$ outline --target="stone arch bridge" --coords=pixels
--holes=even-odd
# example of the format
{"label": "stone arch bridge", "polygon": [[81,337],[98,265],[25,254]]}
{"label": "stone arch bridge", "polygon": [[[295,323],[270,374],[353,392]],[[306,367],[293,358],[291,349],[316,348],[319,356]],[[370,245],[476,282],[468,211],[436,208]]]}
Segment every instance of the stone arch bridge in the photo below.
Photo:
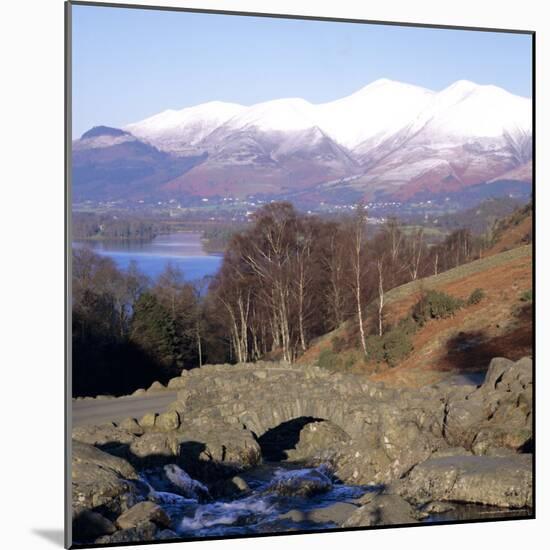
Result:
{"label": "stone arch bridge", "polygon": [[435,455],[446,456],[458,453],[466,456],[500,454],[513,452],[528,453],[532,446],[532,364],[530,358],[514,361],[498,358],[492,360],[482,386],[444,384],[413,389],[387,387],[369,380],[366,376],[331,372],[318,367],[261,362],[250,364],[207,366],[187,372],[169,382],[167,389],[177,393],[177,400],[162,414],[151,412],[138,419],[129,417],[117,423],[73,428],[73,439],[121,452],[139,465],[147,465],[151,460],[178,461],[186,467],[216,468],[228,465],[230,469],[254,466],[263,459],[278,460],[283,450],[291,460],[330,461],[340,479],[355,483],[387,483],[406,475],[411,469]]}
{"label": "stone arch bridge", "polygon": [[222,456],[238,456],[243,447],[258,445],[266,435],[289,423],[300,420],[323,421],[323,427],[314,432],[301,432],[296,442],[309,453],[329,451],[338,464],[338,469],[343,478],[366,482],[383,482],[400,477],[437,452],[444,453],[457,448],[469,453],[485,454],[496,448],[520,449],[531,440],[532,363],[528,357],[514,363],[506,359],[493,359],[482,386],[459,386],[447,384],[412,389],[387,387],[369,380],[366,376],[332,372],[318,367],[261,362],[253,364],[208,366],[188,372],[170,382],[169,387],[178,391],[178,399],[170,408],[178,412],[184,431],[195,434],[204,441],[216,441],[223,450]]}
{"label": "stone arch bridge", "polygon": [[395,403],[400,391],[386,388],[379,384],[371,383],[364,377],[346,374],[337,374],[312,366],[294,366],[261,362],[253,364],[208,366],[184,373],[181,377],[171,381],[169,387],[178,388],[178,400],[171,408],[179,411],[183,419],[196,423],[206,423],[221,419],[230,425],[239,426],[252,432],[258,437],[284,423],[303,417],[308,417],[332,422],[353,437],[364,433],[365,423],[373,422],[373,404],[382,402]]}

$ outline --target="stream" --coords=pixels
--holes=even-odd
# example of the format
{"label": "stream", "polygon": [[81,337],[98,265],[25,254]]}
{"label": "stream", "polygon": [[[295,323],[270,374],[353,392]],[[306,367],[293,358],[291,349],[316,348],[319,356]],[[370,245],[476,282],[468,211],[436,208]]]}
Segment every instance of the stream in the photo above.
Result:
{"label": "stream", "polygon": [[238,476],[249,486],[241,495],[213,500],[205,498],[207,489],[201,484],[194,486],[195,480],[186,479],[180,484],[186,496],[157,489],[164,487],[148,472],[143,472],[143,478],[154,490],[153,498],[169,515],[178,535],[184,537],[220,536],[254,534],[298,530],[319,530],[338,527],[334,520],[341,511],[337,505],[341,503],[350,503],[377,487],[353,486],[344,484],[333,479],[327,468],[304,468],[288,463],[268,463]]}
{"label": "stream", "polygon": [[[155,501],[169,514],[178,536],[186,538],[213,536],[230,536],[297,531],[311,531],[338,528],[360,503],[356,502],[369,491],[379,492],[380,486],[357,486],[344,484],[334,478],[327,467],[304,468],[296,464],[285,462],[268,463],[241,474],[238,479],[244,481],[245,490],[236,496],[212,499],[204,485],[193,479],[176,466],[169,466],[168,480],[160,478],[157,472],[146,471],[141,474],[151,490],[150,499]],[[422,521],[428,523],[486,518],[517,517],[528,515],[527,511],[502,509],[490,507],[455,503],[446,512],[427,515]],[[173,488],[177,486],[176,492],[169,491],[167,484]]]}

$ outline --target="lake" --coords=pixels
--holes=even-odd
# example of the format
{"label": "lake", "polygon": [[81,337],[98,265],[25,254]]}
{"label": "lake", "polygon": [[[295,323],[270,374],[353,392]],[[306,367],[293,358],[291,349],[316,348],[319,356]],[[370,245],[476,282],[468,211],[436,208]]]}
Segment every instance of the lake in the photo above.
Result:
{"label": "lake", "polygon": [[127,269],[131,261],[136,261],[139,270],[154,280],[162,273],[168,263],[180,268],[186,281],[192,281],[216,274],[222,262],[222,255],[207,254],[202,247],[201,234],[194,232],[182,232],[167,235],[160,235],[150,241],[124,241],[118,240],[90,241],[91,240],[73,242],[73,247],[90,247],[97,253],[103,256],[111,258],[119,268],[123,270]]}

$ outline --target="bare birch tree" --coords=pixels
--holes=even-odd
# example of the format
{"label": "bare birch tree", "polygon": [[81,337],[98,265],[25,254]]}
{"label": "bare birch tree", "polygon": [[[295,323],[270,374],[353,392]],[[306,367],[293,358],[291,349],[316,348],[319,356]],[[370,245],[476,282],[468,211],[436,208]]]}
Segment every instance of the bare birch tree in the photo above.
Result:
{"label": "bare birch tree", "polygon": [[383,256],[378,259],[376,263],[377,267],[378,279],[378,335],[381,336],[383,335],[383,319],[384,297],[384,258]]}
{"label": "bare birch tree", "polygon": [[411,233],[409,248],[410,246],[408,261],[408,269],[411,280],[416,280],[420,274],[421,260],[423,259],[424,247],[424,233],[423,228],[419,228]]}
{"label": "bare birch tree", "polygon": [[366,356],[367,353],[365,323],[364,319],[363,292],[364,291],[363,282],[365,274],[365,247],[367,214],[364,205],[360,203],[356,207],[356,211],[352,221],[351,232],[351,261],[352,283],[361,346]]}

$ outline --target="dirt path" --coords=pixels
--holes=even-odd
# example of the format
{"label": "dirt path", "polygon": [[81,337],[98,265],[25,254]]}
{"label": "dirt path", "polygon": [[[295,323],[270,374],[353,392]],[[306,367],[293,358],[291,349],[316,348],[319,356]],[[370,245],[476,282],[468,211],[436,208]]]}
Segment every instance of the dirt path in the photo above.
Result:
{"label": "dirt path", "polygon": [[177,392],[173,391],[164,391],[149,395],[141,396],[126,396],[118,398],[98,399],[89,399],[74,401],[72,403],[72,425],[75,426],[95,424],[100,424],[111,421],[119,421],[129,417],[135,418],[139,418],[148,412],[155,412],[160,413],[166,410],[169,404],[177,399]]}

